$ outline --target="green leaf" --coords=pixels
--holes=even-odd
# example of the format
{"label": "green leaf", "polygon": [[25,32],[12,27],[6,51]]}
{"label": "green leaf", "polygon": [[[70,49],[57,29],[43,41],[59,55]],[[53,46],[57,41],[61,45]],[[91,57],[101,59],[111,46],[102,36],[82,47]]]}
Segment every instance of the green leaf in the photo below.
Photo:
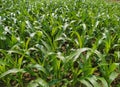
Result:
{"label": "green leaf", "polygon": [[51,50],[51,48],[50,44],[49,44],[45,41],[41,40],[46,49],[49,51]]}
{"label": "green leaf", "polygon": [[46,75],[47,73],[44,67],[38,64],[29,64],[28,67],[31,68],[35,68],[45,73]]}
{"label": "green leaf", "polygon": [[55,85],[55,84],[60,82],[60,80],[58,79],[51,79],[53,80],[49,82],[49,84],[50,86]]}
{"label": "green leaf", "polygon": [[41,78],[37,78],[39,79],[34,80],[29,83],[27,87],[39,87],[37,86],[44,87],[49,87],[48,83],[42,79]]}
{"label": "green leaf", "polygon": [[79,58],[80,54],[83,52],[90,50],[90,48],[80,48],[82,49],[78,49],[68,56],[66,58],[67,61],[73,59],[74,62],[75,60],[76,62],[77,58]]}
{"label": "green leaf", "polygon": [[88,87],[94,87],[86,80],[80,80],[80,82]]}
{"label": "green leaf", "polygon": [[97,80],[96,76],[91,76],[93,77],[88,77],[87,80],[89,80],[94,87],[101,87],[97,81]]}
{"label": "green leaf", "polygon": [[25,45],[25,48],[27,51],[31,38],[28,38]]}
{"label": "green leaf", "polygon": [[22,73],[26,72],[22,69],[11,69],[1,74],[0,77],[1,78],[9,74],[14,73],[22,72]]}
{"label": "green leaf", "polygon": [[100,77],[97,77],[97,79],[101,81],[102,85],[102,87],[108,87],[108,83],[107,82],[104,78]]}
{"label": "green leaf", "polygon": [[58,58],[64,62],[65,62],[65,57],[61,54],[63,53],[59,52],[57,54],[57,58]]}
{"label": "green leaf", "polygon": [[109,71],[110,73],[114,71],[117,67],[118,66],[120,65],[117,63],[113,63],[109,65]]}
{"label": "green leaf", "polygon": [[111,84],[114,79],[115,81],[115,78],[120,74],[116,72],[112,72],[109,77],[109,84]]}
{"label": "green leaf", "polygon": [[0,59],[0,65],[7,65],[7,64],[4,60]]}
{"label": "green leaf", "polygon": [[31,82],[26,86],[29,87],[38,87],[39,85],[39,84],[35,82]]}
{"label": "green leaf", "polygon": [[39,38],[40,37],[43,35],[42,31],[38,31],[36,32]]}
{"label": "green leaf", "polygon": [[18,62],[19,68],[20,70],[23,60],[24,56],[22,56],[22,57],[18,59]]}
{"label": "green leaf", "polygon": [[82,38],[79,34],[78,32],[74,31],[72,33],[72,37],[74,33],[76,36],[77,36],[79,44],[79,47],[82,48],[83,46],[83,42]]}

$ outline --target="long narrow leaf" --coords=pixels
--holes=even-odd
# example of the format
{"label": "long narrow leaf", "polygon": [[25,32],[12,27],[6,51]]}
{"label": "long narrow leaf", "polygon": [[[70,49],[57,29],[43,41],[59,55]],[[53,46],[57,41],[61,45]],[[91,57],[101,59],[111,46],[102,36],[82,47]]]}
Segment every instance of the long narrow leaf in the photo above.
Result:
{"label": "long narrow leaf", "polygon": [[26,72],[22,69],[12,69],[10,70],[9,70],[1,74],[0,77],[1,78],[9,74],[14,73],[22,72],[22,73]]}

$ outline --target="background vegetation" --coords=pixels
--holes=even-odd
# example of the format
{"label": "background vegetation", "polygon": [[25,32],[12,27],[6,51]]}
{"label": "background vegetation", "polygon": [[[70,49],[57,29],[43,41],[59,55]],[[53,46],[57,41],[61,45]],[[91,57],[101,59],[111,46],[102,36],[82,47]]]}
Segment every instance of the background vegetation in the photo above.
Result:
{"label": "background vegetation", "polygon": [[120,60],[120,3],[115,3],[107,2],[100,0],[40,0],[0,0],[0,87],[120,87],[120,68],[119,64]]}

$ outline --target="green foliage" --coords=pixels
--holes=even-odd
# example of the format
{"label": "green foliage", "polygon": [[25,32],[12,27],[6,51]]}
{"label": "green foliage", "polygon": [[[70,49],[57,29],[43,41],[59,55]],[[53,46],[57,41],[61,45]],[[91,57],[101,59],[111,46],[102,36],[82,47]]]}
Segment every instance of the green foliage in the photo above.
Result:
{"label": "green foliage", "polygon": [[[0,0],[0,85],[3,84],[3,86],[12,87],[73,87],[110,87],[115,80],[120,74],[120,68],[119,64],[120,60],[120,3],[109,3],[102,0],[41,0]],[[117,84],[116,87],[120,85],[120,84]]]}

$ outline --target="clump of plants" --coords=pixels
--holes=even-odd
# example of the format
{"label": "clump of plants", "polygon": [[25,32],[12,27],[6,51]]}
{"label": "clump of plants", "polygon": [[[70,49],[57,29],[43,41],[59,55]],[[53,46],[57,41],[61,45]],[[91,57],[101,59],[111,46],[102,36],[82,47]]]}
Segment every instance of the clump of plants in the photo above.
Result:
{"label": "clump of plants", "polygon": [[16,0],[1,0],[0,3],[0,86],[5,87],[119,87],[120,85],[120,64],[119,66],[120,58],[120,3],[110,3],[100,0],[61,0]]}

